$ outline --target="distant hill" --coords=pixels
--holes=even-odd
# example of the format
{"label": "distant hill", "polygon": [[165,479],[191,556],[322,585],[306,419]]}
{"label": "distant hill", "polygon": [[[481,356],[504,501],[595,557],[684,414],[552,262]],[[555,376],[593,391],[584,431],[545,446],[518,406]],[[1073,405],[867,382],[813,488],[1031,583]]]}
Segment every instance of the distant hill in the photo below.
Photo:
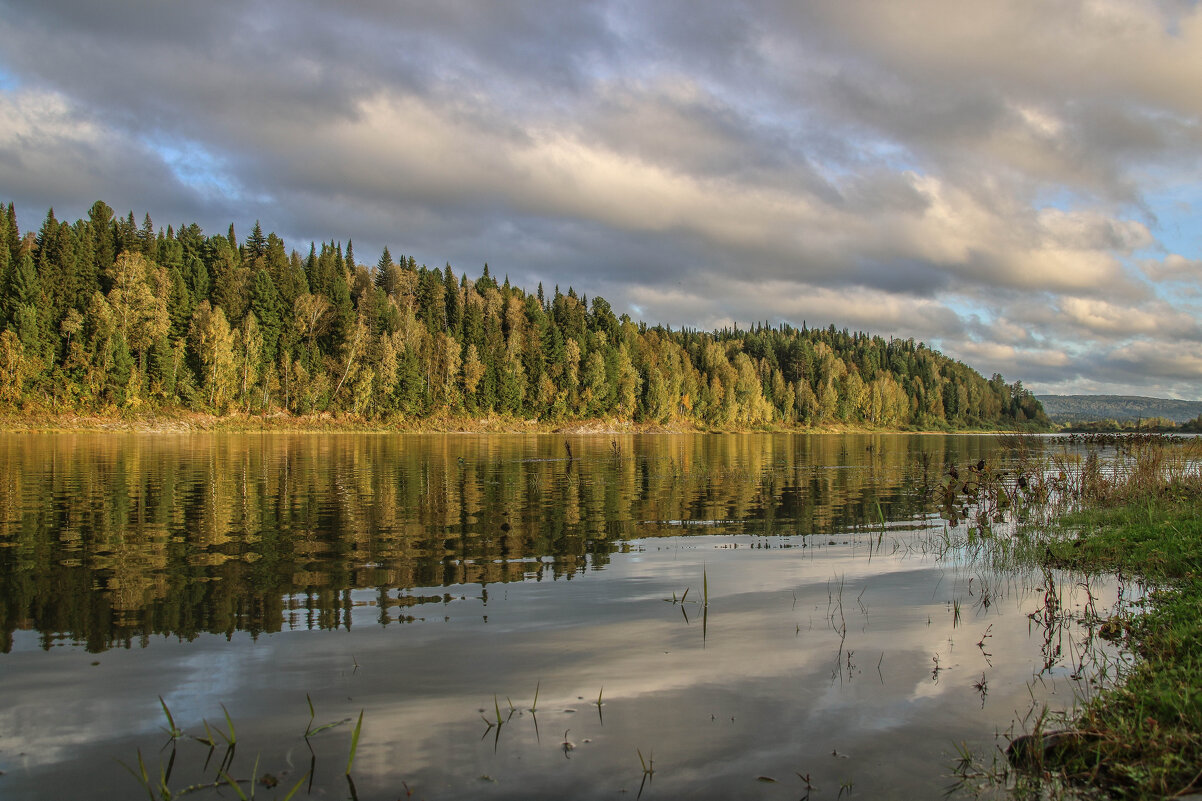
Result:
{"label": "distant hill", "polygon": [[1188,401],[1137,396],[1105,395],[1036,395],[1050,419],[1058,423],[1109,420],[1123,421],[1161,417],[1180,423],[1193,420],[1202,414],[1202,401]]}

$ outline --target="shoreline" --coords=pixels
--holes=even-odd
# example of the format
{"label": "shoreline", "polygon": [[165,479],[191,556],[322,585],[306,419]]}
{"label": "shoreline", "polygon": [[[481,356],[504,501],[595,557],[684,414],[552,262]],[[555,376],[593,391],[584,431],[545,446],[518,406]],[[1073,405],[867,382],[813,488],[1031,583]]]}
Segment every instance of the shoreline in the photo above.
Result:
{"label": "shoreline", "polygon": [[985,434],[1046,433],[1015,430],[971,428],[941,430],[867,427],[841,424],[821,426],[767,426],[708,429],[685,423],[643,423],[620,419],[589,419],[551,422],[507,417],[434,417],[409,420],[372,421],[352,416],[326,413],[299,415],[280,413],[269,415],[232,414],[223,416],[182,411],[176,414],[139,415],[0,413],[0,433],[106,432],[143,434],[261,432],[284,433],[347,433],[609,435],[649,434],[737,434],[760,433],[833,434]]}
{"label": "shoreline", "polygon": [[[1101,472],[1096,460],[1044,463],[1041,469],[1058,471],[1062,489],[1071,503],[1048,518],[1020,524],[1015,536],[993,546],[1013,548],[1012,558],[1033,568],[1083,575],[1110,574],[1139,587],[1140,602],[1099,615],[1092,602],[1080,614],[1092,633],[1082,648],[1087,651],[1093,636],[1124,649],[1133,661],[1104,667],[1093,680],[1101,682],[1099,692],[1058,712],[1045,705],[1030,730],[1025,730],[988,764],[982,755],[964,755],[955,771],[961,790],[1053,799],[1103,796],[1131,799],[1202,798],[1202,666],[1196,656],[1202,652],[1202,439],[1135,442],[1117,456],[1121,470]],[[1044,599],[1050,614],[1079,614],[1059,608],[1059,598],[1051,593]]]}
{"label": "shoreline", "polygon": [[1151,589],[1144,608],[1131,615],[1109,620],[1100,635],[1126,647],[1137,659],[1108,687],[1070,715],[1074,738],[1040,756],[1038,767],[1052,772],[1070,786],[1094,786],[1126,798],[1174,798],[1202,792],[1202,776],[1198,761],[1202,756],[1202,694],[1195,692],[1200,682],[1197,648],[1202,641],[1202,587],[1202,502],[1192,488],[1170,487],[1158,497],[1134,499],[1115,505],[1092,506],[1056,521],[1060,537],[1046,544],[1040,563],[1048,567],[1093,573],[1111,572],[1140,581]]}

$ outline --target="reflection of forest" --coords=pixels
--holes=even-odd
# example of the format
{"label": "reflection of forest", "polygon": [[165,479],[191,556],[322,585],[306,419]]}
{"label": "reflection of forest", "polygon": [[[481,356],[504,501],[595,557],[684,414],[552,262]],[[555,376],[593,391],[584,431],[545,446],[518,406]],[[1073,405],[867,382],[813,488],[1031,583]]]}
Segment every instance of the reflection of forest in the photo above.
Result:
{"label": "reflection of forest", "polygon": [[423,603],[449,600],[441,593],[409,593],[408,589],[564,577],[605,563],[624,539],[696,533],[815,534],[878,522],[877,503],[888,519],[904,519],[920,512],[923,453],[929,454],[929,479],[937,482],[944,463],[979,459],[995,446],[989,437],[765,435],[668,435],[605,437],[307,434],[140,435],[6,435],[0,439],[0,623],[7,652],[15,628],[41,631],[46,646],[62,636],[96,651],[153,635],[276,631],[285,626],[335,627],[348,624],[352,589],[375,589],[381,621],[409,619]]}

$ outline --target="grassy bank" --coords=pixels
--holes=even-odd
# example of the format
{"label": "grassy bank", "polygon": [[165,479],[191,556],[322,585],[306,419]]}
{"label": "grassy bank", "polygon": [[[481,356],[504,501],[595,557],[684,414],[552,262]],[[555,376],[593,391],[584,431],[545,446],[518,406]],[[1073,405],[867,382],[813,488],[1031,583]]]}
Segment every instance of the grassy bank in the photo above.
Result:
{"label": "grassy bank", "polygon": [[1196,493],[1190,498],[1152,497],[1083,510],[1061,519],[1060,525],[1077,533],[1074,537],[1049,543],[1042,558],[1048,565],[1086,571],[1108,571],[1138,577],[1159,588],[1151,592],[1149,608],[1141,614],[1114,622],[1103,631],[1139,658],[1119,685],[1101,693],[1081,710],[1073,727],[1087,736],[1073,739],[1070,747],[1058,748],[1044,766],[1068,781],[1102,787],[1121,798],[1161,798],[1202,791],[1202,501]]}
{"label": "grassy bank", "polygon": [[1202,472],[1199,468],[1200,442],[1144,439],[1119,450],[1118,470],[1107,470],[1094,458],[1057,468],[1073,489],[1073,510],[1057,518],[1032,551],[1040,565],[1088,573],[1106,572],[1137,580],[1151,587],[1143,611],[1110,619],[1100,631],[1137,658],[1114,685],[1098,694],[1074,713],[1068,736],[1035,732],[1037,747],[1027,746],[1014,760],[1020,764],[1019,774],[1006,777],[1019,797],[1056,797],[1061,794],[1156,800],[1202,792]]}

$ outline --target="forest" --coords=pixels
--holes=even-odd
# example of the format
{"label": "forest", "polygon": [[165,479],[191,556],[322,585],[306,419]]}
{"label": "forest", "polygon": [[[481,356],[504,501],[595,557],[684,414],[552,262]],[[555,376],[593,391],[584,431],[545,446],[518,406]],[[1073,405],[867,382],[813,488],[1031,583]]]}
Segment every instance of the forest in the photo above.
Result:
{"label": "forest", "polygon": [[388,425],[419,426],[426,422],[498,417],[555,424],[599,419],[713,430],[845,426],[880,429],[1047,428],[1049,420],[1030,391],[995,374],[989,379],[913,339],[895,339],[835,328],[759,324],[707,332],[649,325],[616,315],[607,300],[560,289],[529,291],[492,276],[486,263],[476,278],[384,250],[375,261],[357,261],[352,241],[311,243],[305,256],[256,223],[241,241],[231,223],[227,234],[208,235],[195,223],[156,228],[148,213],[140,224],[97,200],[84,220],[59,221],[51,208],[37,230],[20,231],[13,202],[0,209],[0,407],[16,413],[128,415],[200,412],[222,415],[330,415]]}

